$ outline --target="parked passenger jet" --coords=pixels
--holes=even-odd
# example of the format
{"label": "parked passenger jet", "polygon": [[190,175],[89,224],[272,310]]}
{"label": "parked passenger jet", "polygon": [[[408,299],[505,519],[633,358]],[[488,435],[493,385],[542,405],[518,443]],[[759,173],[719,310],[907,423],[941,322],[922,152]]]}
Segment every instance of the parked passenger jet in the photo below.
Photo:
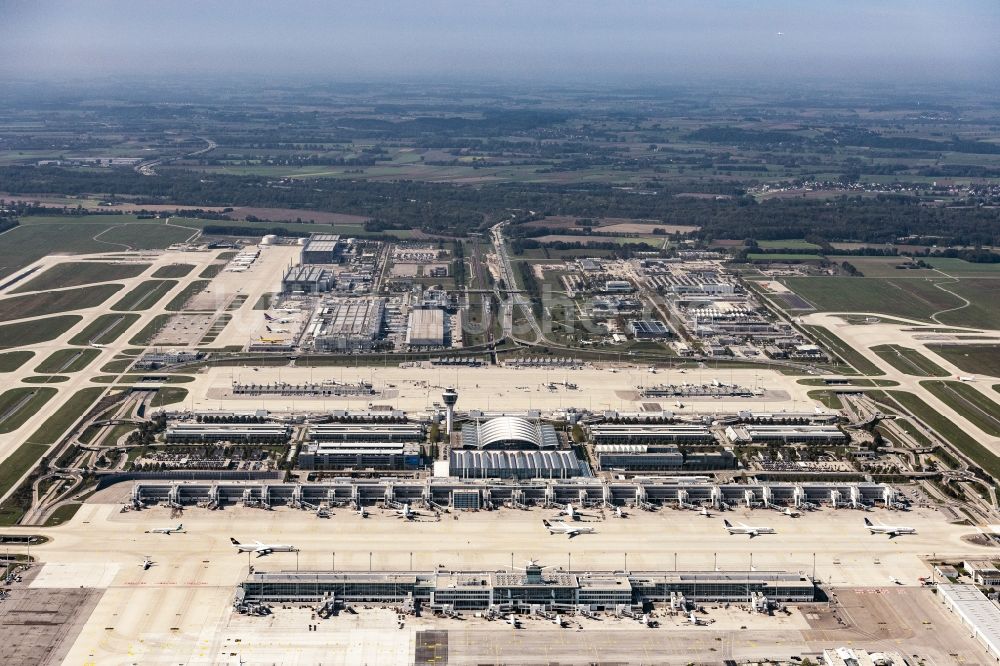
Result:
{"label": "parked passenger jet", "polygon": [[560,516],[565,516],[571,520],[579,520],[584,514],[577,510],[573,504],[569,503],[555,515]]}
{"label": "parked passenger jet", "polygon": [[290,322],[290,320],[285,318],[280,318],[272,317],[266,313],[264,315],[265,319],[269,322],[281,324],[285,324]]}
{"label": "parked passenger jet", "polygon": [[238,552],[253,552],[257,553],[259,557],[275,552],[296,552],[299,550],[295,546],[284,544],[265,544],[259,541],[251,543],[242,543],[231,537],[231,543],[236,547]]}
{"label": "parked passenger jet", "polygon": [[168,527],[156,528],[146,531],[146,533],[162,534],[166,534],[168,535],[176,532],[177,533],[184,532],[182,524],[179,524],[175,527]]}
{"label": "parked passenger jet", "polygon": [[594,528],[571,525],[561,521],[553,524],[548,521],[543,519],[543,523],[551,534],[565,534],[570,538],[583,534],[589,534],[597,532]]}
{"label": "parked passenger jet", "polygon": [[724,520],[725,527],[730,534],[743,534],[748,535],[752,538],[764,534],[774,534],[776,533],[774,529],[769,527],[761,527],[749,526],[739,522],[736,527],[727,520]]}
{"label": "parked passenger jet", "polygon": [[412,509],[411,510],[410,504],[407,503],[402,505],[402,507],[396,510],[397,517],[403,518],[407,520],[412,520],[420,514]]}
{"label": "parked passenger jet", "polygon": [[886,534],[891,538],[904,534],[916,534],[916,529],[912,527],[900,526],[893,526],[881,524],[874,524],[868,517],[863,519],[871,534]]}

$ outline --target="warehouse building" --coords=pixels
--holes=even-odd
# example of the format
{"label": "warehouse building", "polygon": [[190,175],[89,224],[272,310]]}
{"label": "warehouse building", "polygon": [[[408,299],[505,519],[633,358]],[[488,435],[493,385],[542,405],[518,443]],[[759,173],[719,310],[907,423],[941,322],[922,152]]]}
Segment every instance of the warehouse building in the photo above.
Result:
{"label": "warehouse building", "polygon": [[339,235],[331,234],[313,234],[304,242],[301,253],[301,264],[330,264],[337,263],[341,247]]}
{"label": "warehouse building", "polygon": [[672,446],[649,444],[602,444],[595,447],[600,469],[605,470],[614,469],[628,471],[707,471],[715,470],[732,469],[737,468],[737,459],[730,450],[681,453],[680,449]]}
{"label": "warehouse building", "polygon": [[522,451],[474,450],[452,450],[449,457],[449,476],[461,478],[491,478],[514,479],[551,478],[567,478],[590,475],[586,464],[569,451],[534,450]]}
{"label": "warehouse building", "polygon": [[662,322],[658,320],[634,320],[629,323],[629,328],[635,339],[663,339],[671,337],[672,334],[669,328]]}
{"label": "warehouse building", "polygon": [[499,450],[526,450],[554,449],[559,447],[559,438],[554,428],[548,424],[530,421],[524,418],[512,416],[502,416],[483,422],[466,423],[461,430],[463,448],[470,449]]}
{"label": "warehouse building", "polygon": [[593,611],[616,610],[621,607],[636,608],[653,603],[671,603],[680,598],[697,603],[739,603],[763,600],[786,603],[812,602],[815,598],[815,586],[812,580],[799,574],[777,571],[672,571],[586,572],[550,571],[531,560],[523,571],[435,571],[403,572],[313,571],[253,572],[241,584],[234,603],[238,607],[245,603],[325,602],[337,605],[360,604],[380,604],[460,611],[529,612],[534,607],[550,610],[580,609]]}
{"label": "warehouse building", "polygon": [[985,596],[979,589],[972,585],[940,584],[936,588],[945,605],[958,616],[963,625],[969,628],[975,638],[980,641],[994,659],[1000,660],[1000,607]]}
{"label": "warehouse building", "polygon": [[740,425],[727,427],[725,431],[726,440],[734,444],[781,442],[779,443],[839,443],[847,440],[847,436],[839,429],[831,425]]}
{"label": "warehouse building", "polygon": [[996,587],[1000,586],[1000,570],[994,562],[990,560],[966,560],[962,566],[968,573],[976,584],[991,587]]}
{"label": "warehouse building", "polygon": [[250,443],[286,443],[291,436],[291,428],[287,425],[276,423],[245,423],[223,424],[189,423],[179,423],[168,426],[166,433],[166,442],[174,444],[183,444],[217,442]]}
{"label": "warehouse building", "polygon": [[298,455],[298,467],[304,470],[319,471],[352,469],[359,470],[412,470],[420,467],[420,444],[413,442],[312,442],[306,444]]}
{"label": "warehouse building", "polygon": [[382,332],[385,308],[385,300],[380,298],[360,298],[335,301],[322,307],[319,313],[319,322],[313,325],[314,344],[318,350],[329,351],[363,351],[373,349]]}
{"label": "warehouse building", "polygon": [[419,308],[411,310],[407,327],[406,342],[410,347],[440,347],[445,345],[445,314],[443,310],[436,308]]}
{"label": "warehouse building", "polygon": [[709,428],[703,425],[677,424],[654,424],[650,423],[620,424],[601,423],[590,426],[590,433],[595,444],[646,444],[681,443],[689,445],[713,445],[718,443]]}
{"label": "warehouse building", "polygon": [[334,282],[332,273],[328,270],[316,265],[301,264],[287,269],[282,280],[282,292],[287,294],[292,293],[314,294],[329,292]]}
{"label": "warehouse building", "polygon": [[157,369],[166,366],[195,361],[202,357],[202,352],[197,352],[182,350],[166,350],[162,351],[157,351],[144,354],[135,362],[134,369]]}

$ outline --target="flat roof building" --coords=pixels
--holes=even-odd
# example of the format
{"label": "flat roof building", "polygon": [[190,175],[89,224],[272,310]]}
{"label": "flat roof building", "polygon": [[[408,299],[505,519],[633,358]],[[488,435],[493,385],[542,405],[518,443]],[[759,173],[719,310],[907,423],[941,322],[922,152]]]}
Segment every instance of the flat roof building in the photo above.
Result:
{"label": "flat roof building", "polygon": [[548,610],[571,607],[596,611],[639,606],[649,603],[668,603],[678,595],[697,603],[750,602],[756,595],[775,602],[810,602],[815,600],[815,584],[803,575],[777,571],[709,571],[687,572],[665,571],[579,571],[547,570],[532,560],[523,571],[430,571],[408,572],[308,571],[254,572],[245,579],[237,592],[236,605],[252,602],[307,602],[330,601],[341,604],[371,603],[396,605],[409,604],[456,611],[530,611],[533,606]]}
{"label": "flat roof building", "polygon": [[291,430],[289,426],[278,423],[246,423],[224,424],[189,423],[177,423],[167,427],[166,434],[166,441],[173,444],[216,442],[225,441],[239,443],[284,443],[290,438]]}
{"label": "flat roof building", "polygon": [[594,446],[601,470],[618,469],[626,471],[705,471],[736,468],[738,462],[730,450],[715,451],[683,452],[674,446],[638,444],[601,444]]}
{"label": "flat roof building", "polygon": [[740,425],[727,427],[725,431],[726,439],[731,443],[783,442],[787,443],[844,442],[847,438],[844,432],[832,425],[789,425]]}
{"label": "flat roof building", "polygon": [[298,457],[299,469],[316,471],[354,469],[403,470],[417,469],[420,465],[420,444],[413,442],[311,442],[304,445]]}
{"label": "flat roof building", "polygon": [[340,236],[332,234],[313,234],[303,244],[301,252],[301,263],[306,264],[331,264],[337,262],[340,248]]}
{"label": "flat roof building", "polygon": [[361,351],[373,349],[382,331],[385,307],[385,300],[380,298],[359,298],[335,301],[323,307],[319,315],[319,323],[315,325],[314,342],[317,349],[328,351]]}
{"label": "flat roof building", "polygon": [[985,596],[979,589],[972,585],[938,584],[937,589],[941,599],[959,618],[963,625],[969,628],[976,639],[980,641],[994,659],[1000,660],[1000,607]]}
{"label": "flat roof building", "polygon": [[442,309],[434,308],[419,308],[410,311],[406,339],[407,344],[412,347],[442,347],[445,342],[445,314]]}
{"label": "flat roof building", "polygon": [[649,423],[623,424],[599,423],[590,426],[590,433],[593,440],[596,444],[643,444],[666,443],[704,444],[718,444],[708,426],[683,424],[653,424]]}
{"label": "flat roof building", "polygon": [[658,320],[634,320],[629,323],[629,327],[633,335],[637,339],[662,339],[671,337],[672,334],[669,328],[662,322]]}
{"label": "flat roof building", "polygon": [[303,293],[307,294],[322,293],[329,291],[333,283],[333,277],[329,270],[316,265],[301,264],[287,269],[282,279],[282,293]]}
{"label": "flat roof building", "polygon": [[321,442],[418,442],[425,438],[425,431],[423,425],[419,423],[329,423],[308,425],[307,435],[308,441]]}

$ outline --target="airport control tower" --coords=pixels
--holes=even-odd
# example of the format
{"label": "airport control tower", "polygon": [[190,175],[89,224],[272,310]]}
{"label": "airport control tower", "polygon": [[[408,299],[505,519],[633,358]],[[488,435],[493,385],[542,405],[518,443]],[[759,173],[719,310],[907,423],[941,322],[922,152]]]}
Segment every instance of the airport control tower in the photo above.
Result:
{"label": "airport control tower", "polygon": [[454,388],[448,387],[441,396],[446,407],[446,431],[449,436],[451,435],[453,423],[454,409],[458,399],[458,395]]}

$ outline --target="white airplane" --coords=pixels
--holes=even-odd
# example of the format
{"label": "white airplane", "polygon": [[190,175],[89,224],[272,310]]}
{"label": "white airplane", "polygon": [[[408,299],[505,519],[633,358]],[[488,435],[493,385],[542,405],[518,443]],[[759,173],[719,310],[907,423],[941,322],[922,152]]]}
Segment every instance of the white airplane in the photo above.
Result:
{"label": "white airplane", "polygon": [[521,627],[520,622],[518,618],[512,615],[504,616],[504,621],[512,626],[512,628],[517,629]]}
{"label": "white airplane", "polygon": [[580,514],[572,504],[568,503],[565,508],[560,510],[557,514],[558,517],[564,515],[572,520],[579,520],[582,514]]}
{"label": "white airplane", "polygon": [[904,534],[916,534],[916,529],[912,527],[900,526],[893,526],[881,524],[874,524],[871,520],[866,517],[864,521],[871,534],[887,534],[891,538]]}
{"label": "white airplane", "polygon": [[168,527],[156,528],[146,531],[146,533],[163,534],[168,535],[174,533],[179,533],[184,532],[183,525],[179,523],[176,527]]}
{"label": "white airplane", "polygon": [[800,513],[792,508],[788,507],[781,511],[783,515],[795,518],[800,516]]}
{"label": "white airplane", "polygon": [[242,543],[231,537],[231,543],[236,547],[238,552],[253,552],[257,553],[259,557],[276,552],[296,552],[299,550],[295,546],[284,544],[265,544],[259,541],[251,543]]}
{"label": "white airplane", "polygon": [[742,523],[737,523],[737,526],[735,526],[727,520],[724,520],[725,527],[730,534],[735,534],[748,535],[752,538],[764,534],[774,534],[776,533],[774,529],[769,527],[761,527],[749,526]]}
{"label": "white airplane", "polygon": [[91,342],[90,346],[97,349],[105,349],[108,345]]}
{"label": "white airplane", "polygon": [[268,333],[288,333],[289,331],[288,329],[282,328],[273,328],[269,326],[265,326]]}
{"label": "white airplane", "polygon": [[279,318],[273,317],[265,313],[264,314],[266,321],[281,324],[285,324],[290,322],[290,320],[285,318]]}
{"label": "white airplane", "polygon": [[411,509],[410,505],[407,503],[403,504],[401,508],[396,510],[397,517],[402,518],[408,520],[412,520],[417,517],[419,513]]}
{"label": "white airplane", "polygon": [[615,507],[615,516],[618,518],[627,518],[628,514],[620,507]]}
{"label": "white airplane", "polygon": [[678,408],[684,408],[684,403],[679,400],[678,400],[676,401],[675,402],[675,406]]}
{"label": "white airplane", "polygon": [[548,529],[550,534],[565,534],[571,539],[581,534],[587,534],[596,533],[595,529],[591,527],[573,526],[569,525],[565,522],[551,523],[547,520],[542,519],[544,526]]}
{"label": "white airplane", "polygon": [[957,377],[960,381],[965,382],[973,382],[975,381],[975,377],[971,376],[959,376]]}
{"label": "white airplane", "polygon": [[707,517],[711,517],[712,514],[711,514],[707,506],[702,506],[700,510],[700,515]]}
{"label": "white airplane", "polygon": [[144,560],[141,566],[144,570],[148,570],[153,566],[153,562],[148,554],[147,556],[144,556]]}
{"label": "white airplane", "polygon": [[565,627],[566,623],[562,615],[557,613],[552,621],[557,626],[561,628]]}
{"label": "white airplane", "polygon": [[365,507],[361,506],[358,510],[357,512],[360,518],[366,518],[368,517],[368,513]]}

